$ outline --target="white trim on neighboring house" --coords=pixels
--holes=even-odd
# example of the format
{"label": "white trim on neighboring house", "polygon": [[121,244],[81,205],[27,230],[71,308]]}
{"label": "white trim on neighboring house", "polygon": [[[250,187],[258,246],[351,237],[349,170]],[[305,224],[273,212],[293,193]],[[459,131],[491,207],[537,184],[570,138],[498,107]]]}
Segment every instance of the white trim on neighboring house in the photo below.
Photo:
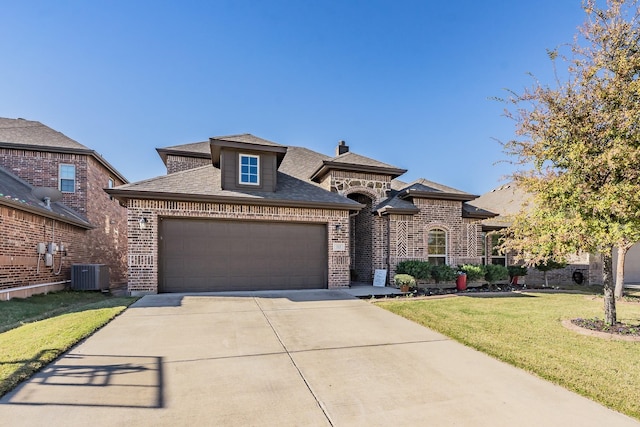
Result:
{"label": "white trim on neighboring house", "polygon": [[[244,154],[240,153],[238,157],[238,183],[241,185],[245,185],[260,186],[260,156],[256,155],[248,154]],[[243,159],[256,159],[255,165],[251,164],[251,160],[247,165],[243,165]],[[250,181],[255,176],[255,182]],[[246,167],[246,171],[243,171],[243,166]],[[249,180],[243,180],[243,176],[248,179]],[[252,169],[255,168],[255,171]]]}

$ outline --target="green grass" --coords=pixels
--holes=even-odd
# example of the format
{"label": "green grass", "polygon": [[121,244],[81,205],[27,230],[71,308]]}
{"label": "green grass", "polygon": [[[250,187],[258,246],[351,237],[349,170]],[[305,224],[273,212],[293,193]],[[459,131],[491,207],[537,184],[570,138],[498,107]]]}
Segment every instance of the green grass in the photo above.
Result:
{"label": "green grass", "polygon": [[[577,334],[563,327],[560,321],[564,319],[603,317],[603,300],[596,295],[530,293],[509,297],[464,297],[424,300],[398,300],[378,302],[381,307],[442,333],[460,342],[513,365],[521,368],[635,418],[640,418],[640,342],[611,341]],[[640,303],[618,303],[618,320],[627,323],[640,324]]]}
{"label": "green grass", "polygon": [[85,338],[107,323],[130,305],[136,298],[106,296],[99,293],[87,292],[59,292],[46,295],[40,295],[22,300],[16,299],[0,303],[0,330],[5,332],[0,333],[0,396],[6,393],[81,340]]}

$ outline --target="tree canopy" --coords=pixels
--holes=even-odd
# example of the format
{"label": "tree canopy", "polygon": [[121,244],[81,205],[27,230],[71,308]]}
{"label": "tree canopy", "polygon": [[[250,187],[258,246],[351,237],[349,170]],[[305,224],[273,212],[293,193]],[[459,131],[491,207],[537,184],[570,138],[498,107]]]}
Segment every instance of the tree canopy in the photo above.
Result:
{"label": "tree canopy", "polygon": [[[600,252],[603,257],[603,283],[605,290],[605,315],[607,323],[615,323],[615,301],[612,297],[612,249],[640,241],[640,34],[638,0],[608,0],[605,8],[599,8],[594,0],[583,1],[586,18],[572,44],[548,52],[556,71],[556,80],[550,85],[534,81],[533,86],[520,93],[511,92],[505,114],[516,122],[516,138],[503,144],[505,152],[514,157],[519,169],[513,176],[518,185],[533,195],[532,208],[516,216],[505,241],[505,247],[518,253],[530,266],[578,252]],[[558,77],[558,64],[567,66],[561,73],[565,78]]]}

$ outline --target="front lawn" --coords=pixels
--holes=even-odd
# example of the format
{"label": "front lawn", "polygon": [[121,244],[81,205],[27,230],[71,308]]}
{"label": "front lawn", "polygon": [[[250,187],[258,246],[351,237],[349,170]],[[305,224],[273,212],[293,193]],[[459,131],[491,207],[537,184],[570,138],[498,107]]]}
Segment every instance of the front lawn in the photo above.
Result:
{"label": "front lawn", "polygon": [[40,295],[25,299],[16,299],[0,302],[0,397],[77,343],[107,323],[137,299],[135,298],[105,296],[98,292],[64,292]]}
{"label": "front lawn", "polygon": [[[398,299],[378,303],[381,307],[442,333],[460,342],[520,368],[524,369],[630,416],[640,419],[640,342],[611,341],[577,334],[563,327],[560,322],[565,319],[603,317],[603,301],[599,296],[579,294],[516,293],[501,297],[473,296],[425,300]],[[619,321],[635,324],[640,323],[640,302],[621,302],[617,305]]]}

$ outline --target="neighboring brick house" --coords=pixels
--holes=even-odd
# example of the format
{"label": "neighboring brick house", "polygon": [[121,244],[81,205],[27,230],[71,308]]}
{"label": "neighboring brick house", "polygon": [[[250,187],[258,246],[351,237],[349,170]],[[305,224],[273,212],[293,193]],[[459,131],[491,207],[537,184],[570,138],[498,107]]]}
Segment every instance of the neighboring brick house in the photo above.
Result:
{"label": "neighboring brick house", "polygon": [[[126,209],[104,192],[104,188],[126,184],[127,180],[112,166],[94,151],[37,121],[0,118],[0,166],[3,170],[0,191],[3,195],[0,224],[2,251],[0,262],[0,290],[19,287],[31,287],[51,281],[69,280],[71,263],[94,264],[105,264],[109,266],[111,286],[127,282],[126,251],[127,247],[126,222]],[[60,274],[53,277],[42,271],[37,272],[36,244],[53,241],[65,243],[67,255],[64,260]],[[43,208],[43,202],[28,195],[38,186],[60,190],[62,194],[61,202],[52,204],[52,209]],[[68,214],[66,220],[55,213],[61,209]],[[16,184],[16,179],[23,184]]]}
{"label": "neighboring brick house", "polygon": [[[495,249],[498,244],[499,235],[498,231],[503,230],[511,224],[512,217],[525,208],[530,199],[530,195],[521,189],[514,183],[510,182],[493,189],[469,203],[478,208],[491,210],[499,215],[495,217],[482,220],[482,226],[484,237],[485,252],[489,263],[508,265],[514,264],[514,254],[502,254]],[[548,271],[547,275],[550,284],[559,285],[565,285],[579,282],[583,284],[597,284],[602,282],[602,264],[600,256],[592,254],[584,253],[570,256],[567,260],[568,264],[565,268]],[[524,280],[528,285],[544,285],[544,273],[534,268],[529,268],[528,273]],[[631,274],[636,263],[631,261],[629,273]],[[636,276],[635,280],[640,282],[640,277]],[[627,266],[624,271],[627,273]],[[579,273],[576,277],[575,273]]]}
{"label": "neighboring brick house", "polygon": [[274,289],[337,288],[349,286],[352,280],[371,283],[375,269],[387,269],[391,278],[398,262],[409,259],[427,259],[435,263],[478,263],[482,262],[481,220],[492,217],[493,213],[468,205],[476,196],[422,179],[409,184],[396,180],[405,170],[351,152],[343,141],[338,145],[335,158],[302,147],[284,146],[247,134],[211,138],[207,141],[156,149],[167,167],[167,175],[121,186],[106,191],[128,207],[128,237],[129,290],[133,293]]}

